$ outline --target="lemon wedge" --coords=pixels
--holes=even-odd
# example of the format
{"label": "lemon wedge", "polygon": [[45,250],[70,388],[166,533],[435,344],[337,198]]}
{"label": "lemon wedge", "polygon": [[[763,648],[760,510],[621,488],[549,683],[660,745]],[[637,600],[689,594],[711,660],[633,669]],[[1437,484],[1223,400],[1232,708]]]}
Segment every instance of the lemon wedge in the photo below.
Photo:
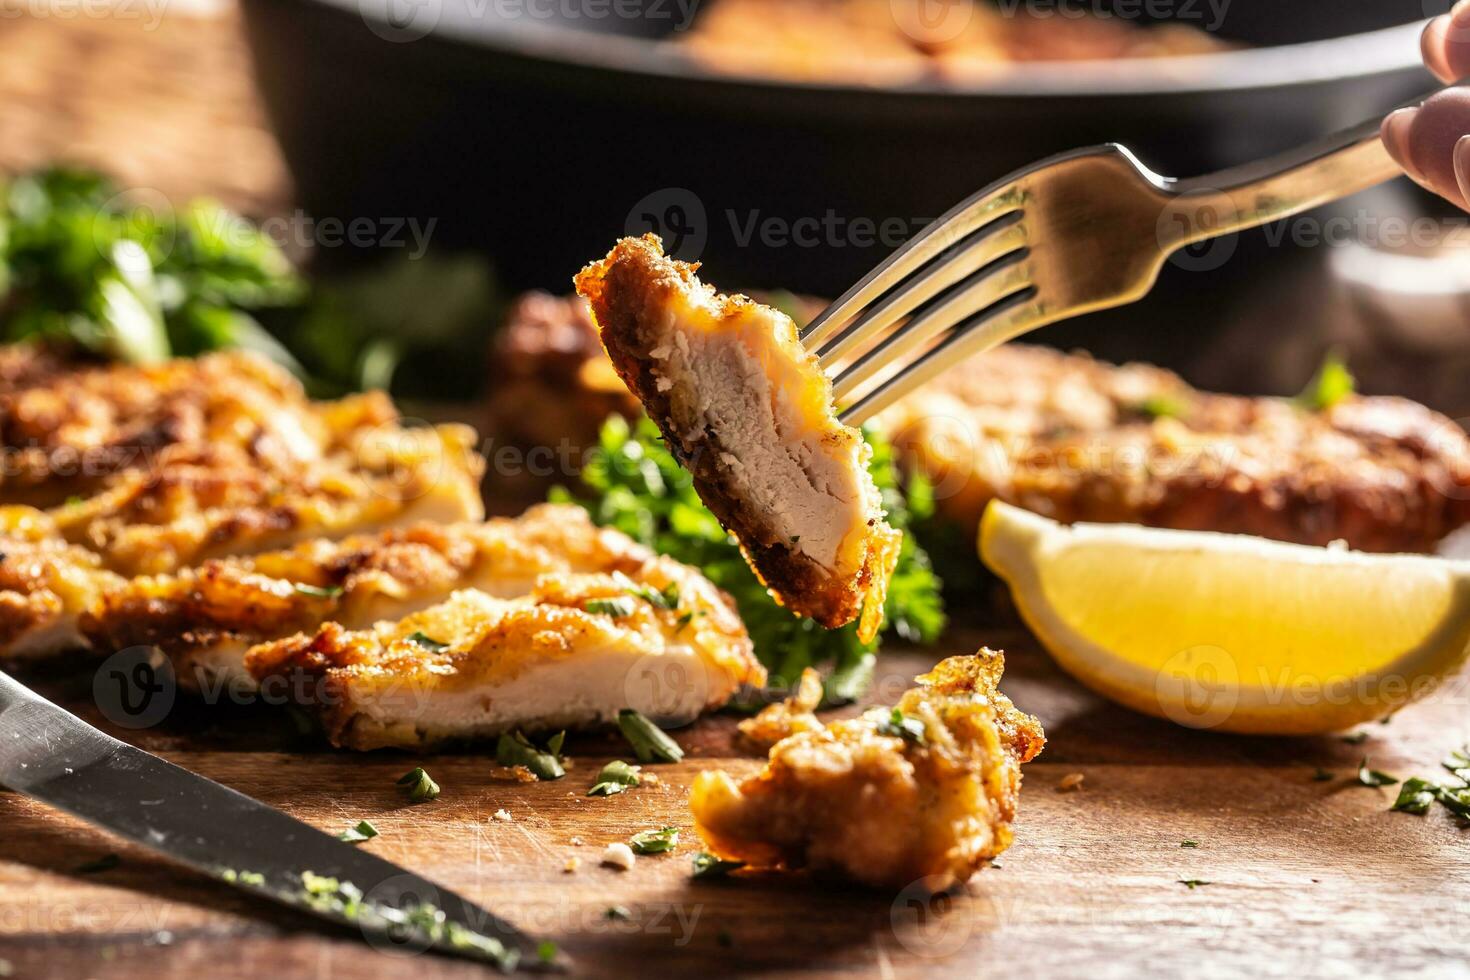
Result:
{"label": "lemon wedge", "polygon": [[1062,667],[1087,686],[1127,707],[1193,727],[1244,733],[1299,735],[1339,730],[1386,715],[1424,695],[1465,660],[1470,639],[1470,563],[1415,555],[1380,555],[1280,543],[1251,536],[1153,529],[1130,525],[1065,525],[995,501],[984,515],[980,535],[981,556],[1009,585],[1021,615]]}

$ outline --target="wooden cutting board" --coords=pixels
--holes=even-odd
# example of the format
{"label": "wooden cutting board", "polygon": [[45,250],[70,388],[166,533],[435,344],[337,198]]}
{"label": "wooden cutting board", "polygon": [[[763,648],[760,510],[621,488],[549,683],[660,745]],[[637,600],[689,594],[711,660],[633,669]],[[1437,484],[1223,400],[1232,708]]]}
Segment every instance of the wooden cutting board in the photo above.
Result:
{"label": "wooden cutting board", "polygon": [[[959,894],[932,902],[790,876],[694,883],[688,860],[697,849],[686,805],[687,786],[698,769],[714,765],[749,773],[759,762],[732,749],[733,719],[714,717],[679,735],[690,756],[680,765],[656,767],[661,784],[609,799],[586,799],[592,776],[622,748],[611,736],[570,740],[575,766],[562,781],[524,785],[501,779],[483,753],[432,757],[425,763],[444,791],[434,803],[412,807],[395,794],[393,780],[416,763],[404,755],[329,752],[270,709],[180,707],[157,729],[118,735],[334,833],[367,817],[382,833],[364,846],[478,901],[570,952],[585,976],[650,977],[758,972],[767,976],[1163,976],[1465,975],[1470,969],[1470,839],[1443,810],[1421,817],[1387,811],[1393,791],[1361,787],[1352,780],[1361,756],[1395,775],[1436,774],[1438,760],[1467,737],[1465,677],[1384,725],[1369,725],[1367,740],[1242,738],[1194,732],[1130,713],[1098,699],[1061,674],[1023,631],[959,629],[944,644],[953,653],[988,644],[1009,651],[1005,691],[1044,721],[1050,743],[1027,769],[1015,847]],[[478,965],[432,956],[379,954],[351,937],[177,868],[23,797],[0,792],[0,954],[16,977],[269,977],[484,976]],[[603,845],[669,823],[684,831],[676,854],[644,858],[628,873],[597,866]],[[885,654],[875,692],[890,702],[936,655],[903,651]],[[87,675],[31,679],[39,689],[99,724]],[[82,874],[77,867],[115,851],[121,860],[112,870]],[[1086,777],[1080,789],[1063,793],[1057,785],[1070,772]],[[605,917],[614,904],[629,910],[627,922]],[[1313,779],[1319,766],[1335,774],[1331,783]]]}

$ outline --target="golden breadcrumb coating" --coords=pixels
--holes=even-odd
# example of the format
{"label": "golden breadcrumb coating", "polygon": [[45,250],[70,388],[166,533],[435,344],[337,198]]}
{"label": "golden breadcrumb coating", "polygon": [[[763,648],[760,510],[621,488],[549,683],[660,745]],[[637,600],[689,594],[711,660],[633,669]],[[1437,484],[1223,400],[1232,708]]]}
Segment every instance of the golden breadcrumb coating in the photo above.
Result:
{"label": "golden breadcrumb coating", "polygon": [[154,468],[129,470],[112,476],[98,494],[58,506],[49,512],[63,538],[101,554],[105,565],[123,575],[168,573],[216,558],[282,548],[309,538],[335,538],[420,522],[477,520],[484,515],[478,487],[483,463],[475,451],[473,431],[464,426],[448,425],[431,428],[383,429],[362,438],[359,445],[287,471],[260,468],[237,449],[227,445],[196,450],[177,447],[164,453]]}
{"label": "golden breadcrumb coating", "polygon": [[922,470],[933,481],[940,511],[973,532],[990,499],[998,499],[1064,522],[1127,522],[1167,528],[1249,534],[1319,547],[1340,539],[1357,551],[1430,552],[1450,532],[1470,521],[1470,440],[1456,423],[1406,399],[1350,396],[1325,411],[1310,411],[1285,400],[1200,393],[1170,371],[1138,363],[1118,367],[1083,356],[1022,345],[1007,345],[957,367],[894,406],[876,421],[890,433],[905,465]]}
{"label": "golden breadcrumb coating", "polygon": [[803,349],[789,316],[742,296],[720,295],[697,278],[694,266],[665,257],[657,235],[620,240],[606,258],[585,268],[576,278],[577,290],[589,303],[614,367],[659,427],[674,454],[691,473],[701,499],[737,539],[756,573],[784,605],[831,628],[859,619],[859,635],[870,640],[880,627],[884,594],[897,558],[902,536],[885,522],[880,495],[867,470],[870,452],[859,432],[836,419],[830,383],[814,356]]}
{"label": "golden breadcrumb coating", "polygon": [[[315,411],[298,382],[286,371],[256,355],[234,351],[146,366],[119,364],[64,364],[42,350],[26,345],[11,345],[0,367],[0,452],[5,458],[0,484],[8,501],[50,507],[71,496],[88,494],[114,473],[151,467],[168,447],[231,447],[260,468],[289,471],[332,450],[337,432]],[[374,424],[393,419],[391,403],[369,396],[381,415]]]}
{"label": "golden breadcrumb coating", "polygon": [[839,873],[869,885],[897,888],[919,885],[935,892],[964,881],[1010,845],[1021,780],[1020,765],[1034,758],[1045,742],[1038,720],[1017,710],[996,688],[1003,670],[1002,654],[983,649],[977,655],[946,658],[901,697],[896,709],[875,709],[858,718],[794,734],[773,746],[764,771],[739,783],[723,772],[702,772],[691,787],[690,804],[699,834],[716,856],[762,868],[800,868]]}
{"label": "golden breadcrumb coating", "polygon": [[119,649],[135,645],[156,645],[172,661],[181,684],[193,688],[210,682],[214,674],[244,675],[244,653],[250,646],[334,622],[348,629],[367,629],[380,620],[401,618],[442,601],[459,589],[474,588],[504,599],[530,594],[540,576],[552,572],[621,573],[636,577],[654,554],[616,530],[595,527],[580,507],[548,504],[534,507],[516,519],[498,518],[479,523],[425,524],[332,542],[316,539],[281,552],[214,560],[171,576],[140,576],[104,596],[83,619],[83,628],[97,649]]}
{"label": "golden breadcrumb coating", "polygon": [[[246,654],[246,668],[262,686],[309,692],[300,702],[318,715],[333,745],[365,750],[386,747],[421,748],[452,740],[483,739],[516,729],[531,731],[609,725],[623,708],[692,715],[724,704],[743,684],[763,685],[766,673],[754,657],[751,642],[727,597],[697,571],[664,557],[654,557],[627,575],[556,573],[541,576],[528,595],[506,601],[472,589],[456,592],[448,600],[404,618],[355,632],[331,622],[314,632],[256,646]],[[673,692],[649,684],[648,676],[679,684]],[[667,609],[647,595],[671,596]]]}
{"label": "golden breadcrumb coating", "polygon": [[738,729],[749,745],[762,751],[767,750],[780,741],[795,733],[820,730],[822,724],[815,714],[824,694],[820,673],[809,667],[804,669],[791,696],[782,701],[769,705],[753,717],[739,722]]}
{"label": "golden breadcrumb coating", "polygon": [[0,506],[0,659],[40,658],[84,645],[79,628],[79,617],[109,591],[121,587],[125,580],[103,569],[99,558],[90,552],[57,539],[52,523],[39,511],[25,506]]}

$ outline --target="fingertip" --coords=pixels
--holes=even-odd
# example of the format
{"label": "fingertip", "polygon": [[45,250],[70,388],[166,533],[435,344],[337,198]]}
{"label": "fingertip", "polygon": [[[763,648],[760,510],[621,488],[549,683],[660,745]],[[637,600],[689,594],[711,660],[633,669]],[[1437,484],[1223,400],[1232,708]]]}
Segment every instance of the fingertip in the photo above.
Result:
{"label": "fingertip", "polygon": [[1420,110],[1416,107],[1400,108],[1389,114],[1385,119],[1381,128],[1381,137],[1385,148],[1393,159],[1402,167],[1407,175],[1421,185],[1425,185],[1425,179],[1414,161],[1410,133],[1414,120]]}
{"label": "fingertip", "polygon": [[1454,75],[1446,57],[1451,18],[1445,14],[1429,21],[1421,35],[1420,41],[1422,57],[1427,68],[1442,81],[1449,83],[1458,79]]}
{"label": "fingertip", "polygon": [[1470,135],[1460,137],[1453,150],[1453,169],[1460,192],[1462,201],[1470,201]]}
{"label": "fingertip", "polygon": [[1436,32],[1437,37],[1433,44],[1438,53],[1436,74],[1449,83],[1470,76],[1470,0],[1458,0],[1447,16],[1435,19],[1444,22]]}

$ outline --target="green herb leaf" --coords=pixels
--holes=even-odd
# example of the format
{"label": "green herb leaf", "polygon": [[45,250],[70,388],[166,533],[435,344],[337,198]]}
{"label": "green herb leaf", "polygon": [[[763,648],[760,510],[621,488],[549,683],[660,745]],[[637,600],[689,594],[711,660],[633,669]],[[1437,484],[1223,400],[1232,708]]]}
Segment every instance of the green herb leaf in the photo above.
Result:
{"label": "green herb leaf", "polygon": [[533,773],[540,780],[554,780],[565,776],[565,770],[554,753],[536,748],[524,734],[517,732],[502,734],[497,742],[496,757],[498,764],[509,767],[521,766]]}
{"label": "green herb leaf", "polygon": [[419,646],[431,652],[441,652],[449,648],[449,644],[434,639],[421,632],[417,631],[408,636],[409,640]]}
{"label": "green herb leaf", "polygon": [[1188,889],[1193,890],[1198,887],[1214,884],[1213,882],[1199,879],[1180,879],[1178,883],[1185,885]]}
{"label": "green herb leaf", "polygon": [[606,615],[615,619],[624,618],[633,614],[636,608],[632,599],[624,597],[613,597],[588,600],[585,605],[585,610],[589,613],[596,615]]}
{"label": "green herb leaf", "polygon": [[1333,350],[1328,352],[1321,367],[1306,387],[1294,400],[1298,406],[1309,411],[1321,412],[1331,408],[1354,393],[1356,385],[1355,378],[1349,370],[1340,352]]}
{"label": "green herb leaf", "polygon": [[[582,473],[582,500],[563,490],[553,492],[551,499],[582,504],[597,524],[615,527],[663,554],[696,567],[732,597],[754,643],[756,655],[770,671],[774,686],[794,684],[805,667],[833,664],[833,679],[849,679],[849,684],[828,683],[827,692],[850,700],[861,696],[875,645],[858,642],[855,624],[829,631],[777,604],[747,565],[737,545],[695,494],[690,477],[664,445],[654,424],[644,417],[633,428],[620,416],[609,417],[601,431],[599,444]],[[933,643],[944,629],[945,618],[939,580],[913,534],[905,533],[897,567],[891,578],[885,604],[885,633],[918,643]],[[872,449],[870,471],[882,495],[889,523],[902,531],[933,513],[932,487],[918,474],[910,478],[905,493],[891,448],[879,435],[864,433]]]}
{"label": "green herb leaf", "polygon": [[1438,787],[1424,779],[1416,777],[1411,777],[1403,782],[1397,798],[1390,809],[1396,811],[1407,812],[1420,815],[1425,814],[1437,797]]}
{"label": "green herb leaf", "polygon": [[369,821],[363,820],[339,834],[338,839],[345,842],[354,843],[362,842],[378,836],[378,831]]}
{"label": "green herb leaf", "polygon": [[1391,785],[1399,782],[1398,778],[1380,771],[1368,769],[1368,757],[1363,757],[1357,772],[1357,782],[1364,786],[1377,787]]}
{"label": "green herb leaf", "polygon": [[546,747],[548,752],[559,758],[562,756],[562,749],[566,736],[565,729],[553,735],[547,740]]}
{"label": "green herb leaf", "polygon": [[82,864],[75,869],[76,873],[83,874],[98,873],[112,870],[120,865],[120,857],[114,853],[110,853]]}
{"label": "green herb leaf", "polygon": [[339,585],[321,587],[305,583],[293,583],[294,590],[302,594],[319,598],[334,598],[342,595],[344,591],[343,587]]}
{"label": "green herb leaf", "polygon": [[630,838],[629,845],[636,854],[647,855],[663,853],[673,850],[677,844],[679,832],[676,827],[666,826],[656,830],[646,830],[635,834]]}
{"label": "green herb leaf", "polygon": [[1135,408],[1138,413],[1153,419],[1182,417],[1188,408],[1178,399],[1165,395],[1160,394],[1151,396],[1138,403]]}
{"label": "green herb leaf", "polygon": [[906,717],[898,708],[893,708],[888,717],[877,724],[877,731],[881,734],[899,738],[921,747],[927,745],[925,724],[919,719]]}
{"label": "green herb leaf", "polygon": [[633,766],[620,760],[614,760],[604,766],[587,795],[594,797],[615,795],[640,784],[639,767]]}
{"label": "green herb leaf", "polygon": [[537,948],[537,957],[540,962],[544,964],[551,964],[556,960],[558,952],[558,946],[553,942],[548,940],[540,943]]}
{"label": "green herb leaf", "polygon": [[732,872],[745,867],[745,862],[724,860],[717,857],[707,852],[699,852],[692,858],[693,870],[693,877],[697,879],[705,879],[726,877]]}
{"label": "green herb leaf", "polygon": [[1199,847],[1199,843],[1194,840],[1185,840],[1180,843],[1180,848],[1189,848],[1191,849]]}
{"label": "green herb leaf", "polygon": [[615,572],[613,576],[629,594],[644,601],[661,610],[673,610],[678,608],[680,597],[680,591],[677,583],[671,584],[661,591],[649,586],[636,583],[622,572]]}
{"label": "green herb leaf", "polygon": [[440,787],[427,773],[422,767],[417,767],[399,778],[395,784],[413,803],[430,801],[440,796]]}
{"label": "green herb leaf", "polygon": [[634,709],[625,708],[619,712],[618,727],[633,749],[638,760],[643,763],[680,761],[684,754],[678,743],[650,720]]}

